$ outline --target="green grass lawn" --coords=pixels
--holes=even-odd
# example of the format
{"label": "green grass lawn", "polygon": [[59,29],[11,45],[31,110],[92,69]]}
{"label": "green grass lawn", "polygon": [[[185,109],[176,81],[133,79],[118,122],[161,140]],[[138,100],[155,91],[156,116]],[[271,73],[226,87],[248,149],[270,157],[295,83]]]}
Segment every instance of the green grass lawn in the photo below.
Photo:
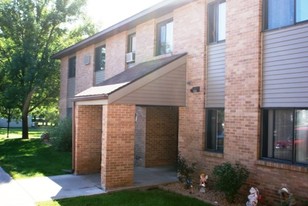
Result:
{"label": "green grass lawn", "polygon": [[[29,131],[29,137],[32,138],[39,138],[41,134],[45,131],[45,128],[43,127],[41,128],[30,128]],[[9,137],[10,138],[21,138],[22,136],[22,129],[20,128],[10,128]],[[4,139],[7,138],[7,128],[0,128],[0,139]]]}
{"label": "green grass lawn", "polygon": [[39,206],[211,206],[199,200],[189,197],[187,197],[173,193],[156,189],[152,190],[131,190],[111,193],[100,195],[73,198],[54,201],[44,202],[36,204]]}
{"label": "green grass lawn", "polygon": [[2,128],[0,130],[0,166],[14,178],[21,178],[39,176],[47,176],[63,174],[63,169],[71,169],[71,152],[61,152],[57,151],[49,145],[44,144],[39,137],[41,136],[42,130],[35,129],[31,129],[29,133],[30,139],[26,140],[21,139],[21,129],[12,129],[12,135],[15,138],[6,138],[6,130]]}

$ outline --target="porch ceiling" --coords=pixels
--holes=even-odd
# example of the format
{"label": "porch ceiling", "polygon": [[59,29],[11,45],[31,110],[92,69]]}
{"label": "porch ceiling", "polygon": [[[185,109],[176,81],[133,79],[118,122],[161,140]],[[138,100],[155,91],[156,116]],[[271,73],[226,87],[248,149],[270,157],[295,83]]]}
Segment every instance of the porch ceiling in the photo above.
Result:
{"label": "porch ceiling", "polygon": [[173,106],[186,106],[186,53],[184,53],[138,64],[107,80],[96,86],[90,88],[76,95],[74,101],[78,104],[88,105],[97,104],[125,104],[148,105]]}

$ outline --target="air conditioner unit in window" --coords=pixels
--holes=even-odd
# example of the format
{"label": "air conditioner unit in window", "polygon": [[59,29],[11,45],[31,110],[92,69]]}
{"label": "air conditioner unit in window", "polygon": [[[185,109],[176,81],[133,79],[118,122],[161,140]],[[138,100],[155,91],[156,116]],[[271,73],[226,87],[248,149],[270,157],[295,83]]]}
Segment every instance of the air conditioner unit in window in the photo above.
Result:
{"label": "air conditioner unit in window", "polygon": [[133,52],[129,52],[131,53],[127,53],[126,56],[126,63],[131,63],[135,61],[135,53]]}

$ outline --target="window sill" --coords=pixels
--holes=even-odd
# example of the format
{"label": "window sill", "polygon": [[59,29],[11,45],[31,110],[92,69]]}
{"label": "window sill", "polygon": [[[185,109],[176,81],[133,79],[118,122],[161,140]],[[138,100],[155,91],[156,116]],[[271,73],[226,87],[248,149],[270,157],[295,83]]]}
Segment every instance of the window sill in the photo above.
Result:
{"label": "window sill", "polygon": [[219,44],[224,43],[227,41],[225,40],[219,40],[221,41],[208,42],[208,46],[215,45]]}
{"label": "window sill", "polygon": [[287,164],[278,162],[275,162],[263,160],[257,160],[256,164],[259,166],[269,167],[274,168],[287,170],[299,172],[304,173],[308,173],[308,167],[296,165]]}
{"label": "window sill", "polygon": [[267,29],[263,29],[263,32],[268,32],[272,31],[281,30],[285,29],[290,28],[301,25],[306,24],[308,23],[308,20],[306,20],[304,21],[299,22],[289,25],[287,25],[279,27]]}
{"label": "window sill", "polygon": [[204,151],[205,156],[210,157],[219,158],[223,158],[224,157],[223,153],[215,152]]}

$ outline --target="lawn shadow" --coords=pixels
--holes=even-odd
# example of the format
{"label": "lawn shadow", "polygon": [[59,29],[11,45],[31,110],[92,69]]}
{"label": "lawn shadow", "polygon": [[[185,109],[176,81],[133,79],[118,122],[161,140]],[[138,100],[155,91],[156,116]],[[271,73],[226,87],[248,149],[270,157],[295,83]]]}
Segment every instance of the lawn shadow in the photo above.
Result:
{"label": "lawn shadow", "polygon": [[71,169],[71,152],[61,152],[57,151],[52,147],[44,143],[38,138],[34,138],[26,140],[18,139],[10,139],[0,140],[0,156],[1,166],[14,178],[20,178],[38,176],[47,176],[64,174],[63,169]]}

